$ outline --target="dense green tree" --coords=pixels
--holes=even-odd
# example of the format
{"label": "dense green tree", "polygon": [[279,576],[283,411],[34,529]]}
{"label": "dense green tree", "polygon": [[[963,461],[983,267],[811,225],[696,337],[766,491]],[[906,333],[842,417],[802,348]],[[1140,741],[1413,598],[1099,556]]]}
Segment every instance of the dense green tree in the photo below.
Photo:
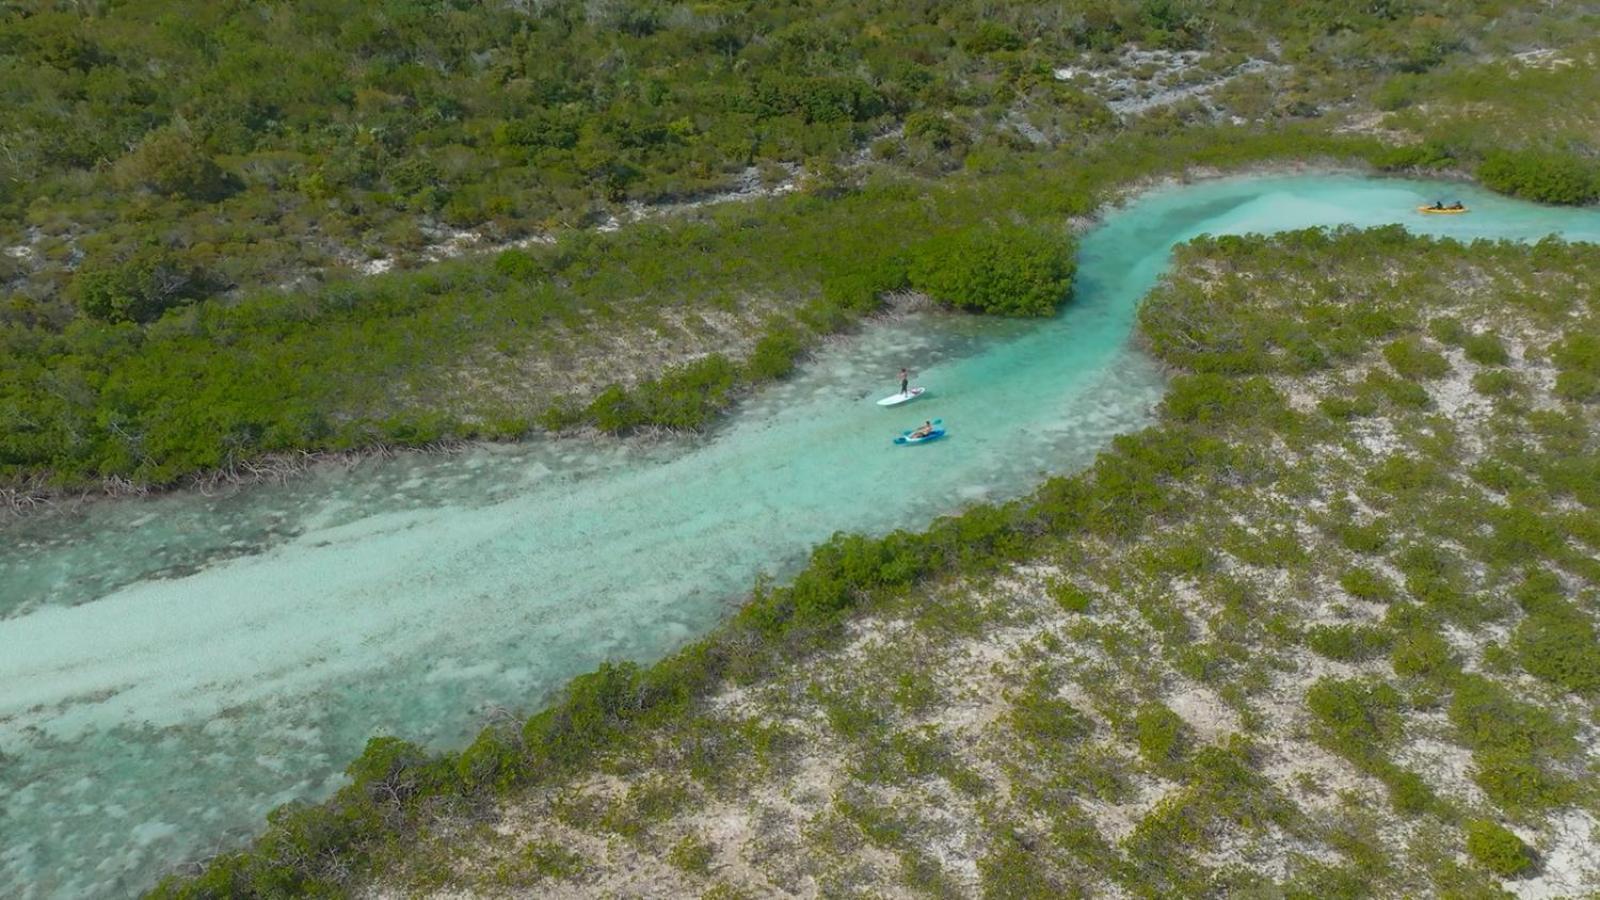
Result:
{"label": "dense green tree", "polygon": [[165,195],[200,200],[216,200],[225,195],[230,183],[221,168],[190,136],[175,128],[166,128],[152,132],[117,163],[117,172],[126,183]]}
{"label": "dense green tree", "polygon": [[1488,156],[1478,168],[1478,176],[1488,186],[1500,192],[1542,202],[1578,205],[1590,203],[1600,197],[1600,164],[1568,153],[1495,151]]}
{"label": "dense green tree", "polygon": [[1016,226],[978,227],[929,239],[913,252],[908,268],[910,285],[958,308],[1004,315],[1038,316],[1051,314],[1067,296],[1074,268],[1073,243],[1065,234],[1052,235],[1036,229]]}
{"label": "dense green tree", "polygon": [[87,262],[73,285],[77,301],[84,313],[97,319],[112,322],[153,322],[168,310],[192,301],[206,293],[207,284],[204,275],[177,253],[157,245],[146,245],[125,258],[109,262]]}

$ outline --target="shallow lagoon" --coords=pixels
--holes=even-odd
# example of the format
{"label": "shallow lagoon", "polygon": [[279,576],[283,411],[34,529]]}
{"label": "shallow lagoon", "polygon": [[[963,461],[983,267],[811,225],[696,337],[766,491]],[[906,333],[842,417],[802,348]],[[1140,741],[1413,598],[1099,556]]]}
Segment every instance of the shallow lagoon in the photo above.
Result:
{"label": "shallow lagoon", "polygon": [[[608,658],[655,659],[715,625],[761,572],[786,576],[831,532],[917,528],[974,500],[1018,497],[1047,475],[1080,469],[1116,434],[1145,425],[1164,387],[1159,371],[1129,343],[1135,305],[1168,263],[1170,247],[1201,233],[1269,232],[1317,225],[1402,223],[1416,231],[1462,238],[1600,240],[1600,212],[1540,208],[1455,185],[1323,175],[1213,181],[1154,192],[1115,212],[1083,239],[1075,298],[1055,320],[1016,323],[930,315],[878,326],[827,347],[791,381],[763,390],[706,438],[662,443],[539,441],[442,455],[410,454],[208,498],[194,493],[99,504],[8,526],[0,553],[0,896],[121,896],[144,888],[172,864],[245,841],[275,804],[327,795],[369,735],[394,733],[439,747],[460,746],[500,707],[528,712],[568,679]],[[913,365],[930,395],[896,411],[876,407],[902,364]],[[929,446],[894,448],[891,436],[931,416],[945,419],[951,436]],[[1462,198],[1474,211],[1466,216],[1420,216],[1414,207],[1437,196]]]}

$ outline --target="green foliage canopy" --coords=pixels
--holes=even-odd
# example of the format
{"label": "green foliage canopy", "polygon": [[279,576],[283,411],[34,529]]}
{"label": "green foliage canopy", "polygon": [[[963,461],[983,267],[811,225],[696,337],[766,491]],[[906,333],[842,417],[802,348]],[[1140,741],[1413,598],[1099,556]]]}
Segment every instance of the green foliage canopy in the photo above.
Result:
{"label": "green foliage canopy", "polygon": [[1052,314],[1067,296],[1075,267],[1073,242],[1067,236],[1032,228],[1008,225],[969,229],[932,237],[912,252],[907,269],[910,287],[927,292],[939,301],[961,309],[1010,316],[1044,316]]}

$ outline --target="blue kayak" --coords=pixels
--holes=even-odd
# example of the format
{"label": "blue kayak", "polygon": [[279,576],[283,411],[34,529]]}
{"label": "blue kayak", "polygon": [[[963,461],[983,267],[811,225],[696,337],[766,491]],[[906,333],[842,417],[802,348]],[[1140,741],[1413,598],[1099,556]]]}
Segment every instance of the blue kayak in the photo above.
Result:
{"label": "blue kayak", "polygon": [[893,442],[898,445],[910,445],[931,442],[944,436],[946,431],[942,424],[942,419],[932,419],[933,430],[924,436],[916,437],[911,436],[916,429],[905,430],[901,435],[894,438]]}

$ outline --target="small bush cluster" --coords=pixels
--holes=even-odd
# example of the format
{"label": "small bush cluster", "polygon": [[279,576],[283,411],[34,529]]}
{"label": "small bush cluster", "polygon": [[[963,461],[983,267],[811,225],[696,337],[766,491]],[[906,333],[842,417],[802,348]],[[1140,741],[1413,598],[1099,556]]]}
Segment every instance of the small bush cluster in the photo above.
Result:
{"label": "small bush cluster", "polygon": [[1044,752],[1059,752],[1067,746],[1084,738],[1092,731],[1092,723],[1084,714],[1056,695],[1049,680],[1034,677],[1024,689],[1011,698],[1011,721],[1018,734]]}
{"label": "small bush cluster", "polygon": [[1517,811],[1545,809],[1563,802],[1570,797],[1571,783],[1552,768],[1552,763],[1570,755],[1574,747],[1573,728],[1546,709],[1517,700],[1509,691],[1484,676],[1464,673],[1456,678],[1448,715],[1463,740],[1472,750],[1475,764],[1474,780],[1491,800],[1506,810]]}
{"label": "small bush cluster", "polygon": [[1457,665],[1448,643],[1434,631],[1418,628],[1405,633],[1395,642],[1391,657],[1391,665],[1396,674],[1405,677],[1437,677],[1446,676],[1457,670]]}
{"label": "small bush cluster", "polygon": [[1588,402],[1600,399],[1600,337],[1585,332],[1568,336],[1553,349],[1552,358],[1559,368],[1555,390],[1556,394],[1566,399],[1582,402]]}
{"label": "small bush cluster", "polygon": [[1527,873],[1534,865],[1533,854],[1523,841],[1508,829],[1493,821],[1479,819],[1470,821],[1466,824],[1466,850],[1473,861],[1501,877],[1513,878]]}
{"label": "small bush cluster", "polygon": [[1320,655],[1337,660],[1351,662],[1363,661],[1385,655],[1393,643],[1393,634],[1383,627],[1342,624],[1313,626],[1306,634],[1307,645]]}
{"label": "small bush cluster", "polygon": [[1390,343],[1383,350],[1384,357],[1400,376],[1410,379],[1437,379],[1449,373],[1450,365],[1443,355],[1428,349],[1416,337],[1405,337]]}
{"label": "small bush cluster", "polygon": [[1348,569],[1340,578],[1339,585],[1352,596],[1358,599],[1367,601],[1386,602],[1395,596],[1395,585],[1385,577],[1370,569],[1359,567]]}
{"label": "small bush cluster", "polygon": [[1584,695],[1600,694],[1600,639],[1592,619],[1574,604],[1565,599],[1559,580],[1549,573],[1537,573],[1526,579],[1516,592],[1516,598],[1526,614],[1512,635],[1511,645],[1525,671],[1565,690]]}
{"label": "small bush cluster", "polygon": [[1321,738],[1333,751],[1362,765],[1369,766],[1383,759],[1384,748],[1401,735],[1402,726],[1400,718],[1401,698],[1394,688],[1380,681],[1361,681],[1324,678],[1313,685],[1307,694],[1307,703],[1318,726]]}
{"label": "small bush cluster", "polygon": [[1141,755],[1151,765],[1161,767],[1168,766],[1182,759],[1187,753],[1191,736],[1184,720],[1170,708],[1160,703],[1151,703],[1140,707],[1134,717],[1135,739]]}
{"label": "small bush cluster", "polygon": [[1048,595],[1064,610],[1071,613],[1084,613],[1089,611],[1093,603],[1093,598],[1088,592],[1078,587],[1066,579],[1053,579],[1047,586]]}
{"label": "small bush cluster", "polygon": [[1065,234],[1051,234],[1037,229],[1010,226],[979,226],[930,238],[912,251],[906,270],[909,286],[953,307],[977,312],[1013,316],[1047,316],[1053,314],[1068,295],[1075,266],[1075,243]]}
{"label": "small bush cluster", "polygon": [[586,415],[602,430],[615,433],[624,433],[646,425],[678,429],[696,429],[707,423],[729,402],[739,374],[734,364],[720,354],[713,354],[698,361],[675,368],[628,391],[617,385],[610,385],[592,401]]}
{"label": "small bush cluster", "polygon": [[1390,799],[1396,810],[1407,815],[1419,814],[1435,807],[1438,801],[1433,791],[1419,775],[1401,768],[1388,758],[1387,748],[1398,741],[1402,734],[1401,697],[1393,687],[1383,681],[1324,678],[1315,683],[1307,694],[1307,703],[1313,715],[1319,739],[1325,746],[1383,782],[1389,791]]}
{"label": "small bush cluster", "polygon": [[1568,153],[1544,151],[1516,151],[1501,150],[1490,153],[1478,167],[1476,175],[1486,186],[1501,193],[1545,203],[1579,205],[1591,203],[1600,197],[1600,168],[1594,161]]}

